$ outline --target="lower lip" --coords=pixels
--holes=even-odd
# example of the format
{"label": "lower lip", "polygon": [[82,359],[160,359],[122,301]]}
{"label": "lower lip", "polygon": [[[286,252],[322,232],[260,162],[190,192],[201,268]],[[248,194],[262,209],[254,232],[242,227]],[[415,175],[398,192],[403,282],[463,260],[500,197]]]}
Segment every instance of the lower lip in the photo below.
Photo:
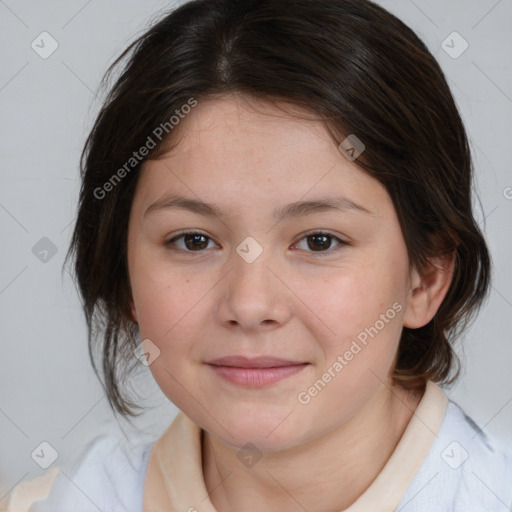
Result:
{"label": "lower lip", "polygon": [[271,384],[289,377],[298,373],[306,367],[309,363],[303,363],[305,364],[268,368],[247,368],[223,366],[209,365],[215,372],[219,376],[233,383],[249,388],[256,388]]}

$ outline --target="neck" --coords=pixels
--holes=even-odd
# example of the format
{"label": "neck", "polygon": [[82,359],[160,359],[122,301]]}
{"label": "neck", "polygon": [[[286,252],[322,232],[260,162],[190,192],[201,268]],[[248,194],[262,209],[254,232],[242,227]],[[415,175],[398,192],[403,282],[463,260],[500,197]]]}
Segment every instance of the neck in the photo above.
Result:
{"label": "neck", "polygon": [[258,463],[248,468],[244,467],[236,457],[237,451],[203,430],[202,459],[204,480],[212,503],[218,512],[297,512],[298,506],[305,510],[332,512],[346,509],[367,489],[383,468],[393,452],[408,424],[423,394],[424,388],[411,392],[397,386],[391,389],[386,386],[348,422],[338,426],[323,436],[303,445],[284,451],[264,453]]}

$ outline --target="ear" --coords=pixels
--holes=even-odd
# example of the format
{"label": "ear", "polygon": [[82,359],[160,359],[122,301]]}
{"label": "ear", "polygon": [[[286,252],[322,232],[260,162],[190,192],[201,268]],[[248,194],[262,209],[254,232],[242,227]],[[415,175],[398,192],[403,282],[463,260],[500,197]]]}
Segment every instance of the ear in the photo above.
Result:
{"label": "ear", "polygon": [[133,301],[130,301],[130,308],[132,316],[132,319],[137,323],[138,321],[135,306]]}
{"label": "ear", "polygon": [[404,326],[413,329],[422,327],[430,322],[440,306],[448,290],[452,280],[455,260],[455,251],[446,256],[431,258],[427,268],[421,275],[415,268],[412,273],[411,287],[406,306],[406,310],[404,316]]}

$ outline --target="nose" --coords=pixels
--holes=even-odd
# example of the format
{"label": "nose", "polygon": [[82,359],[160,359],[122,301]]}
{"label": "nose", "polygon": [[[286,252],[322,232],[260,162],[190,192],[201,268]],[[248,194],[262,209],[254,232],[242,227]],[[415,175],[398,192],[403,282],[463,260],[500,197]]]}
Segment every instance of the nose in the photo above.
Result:
{"label": "nose", "polygon": [[231,328],[236,327],[245,331],[266,330],[271,330],[282,326],[288,322],[292,315],[292,292],[287,286],[277,262],[273,260],[269,251],[264,250],[254,261],[250,262],[233,250],[229,264],[231,269],[223,280],[219,289],[220,293],[217,312],[223,325]]}

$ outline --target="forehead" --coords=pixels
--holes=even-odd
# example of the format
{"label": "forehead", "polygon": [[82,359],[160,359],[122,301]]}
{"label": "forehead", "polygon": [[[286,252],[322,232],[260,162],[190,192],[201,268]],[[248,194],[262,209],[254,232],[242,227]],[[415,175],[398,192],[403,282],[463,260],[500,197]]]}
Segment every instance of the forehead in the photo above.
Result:
{"label": "forehead", "polygon": [[383,202],[390,203],[383,186],[342,154],[324,125],[315,114],[290,104],[280,105],[231,95],[226,97],[201,102],[181,121],[177,132],[172,134],[177,142],[173,148],[157,160],[145,161],[140,182],[147,195],[154,199],[166,192],[177,192],[212,202],[254,201],[262,206],[269,201],[276,205],[283,203],[284,198],[296,201],[341,194],[360,204],[364,202],[373,210],[373,206]]}
{"label": "forehead", "polygon": [[[277,145],[296,149],[313,147],[323,152],[335,144],[316,114],[298,106],[290,103],[259,99],[247,95],[234,93],[212,99],[200,100],[198,104],[179,124],[178,142],[180,152],[196,150],[202,146],[208,146],[210,151],[216,148],[226,151],[235,152],[250,149],[266,153],[268,149],[276,150]],[[269,143],[275,140],[275,144]]]}

